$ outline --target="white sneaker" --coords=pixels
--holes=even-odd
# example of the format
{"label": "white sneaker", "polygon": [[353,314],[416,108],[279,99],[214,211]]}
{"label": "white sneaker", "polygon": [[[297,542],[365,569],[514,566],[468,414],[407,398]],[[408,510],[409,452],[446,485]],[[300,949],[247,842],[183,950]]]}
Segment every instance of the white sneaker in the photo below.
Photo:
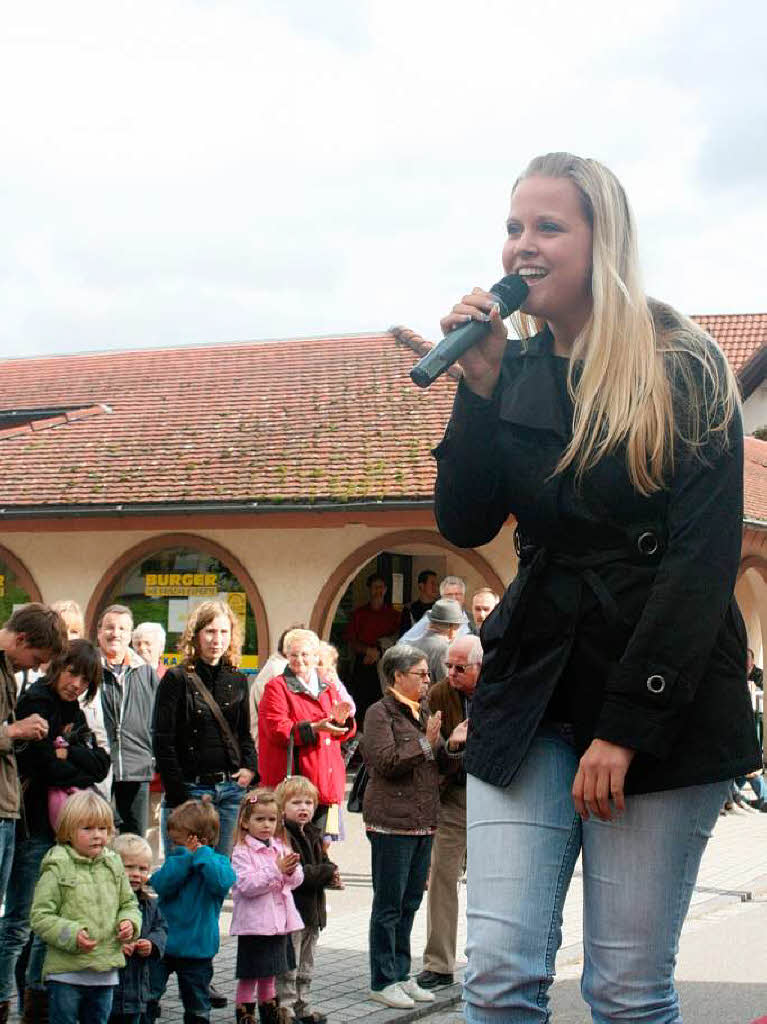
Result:
{"label": "white sneaker", "polygon": [[378,991],[370,990],[369,998],[392,1008],[412,1008],[415,1004],[414,999],[409,996],[398,983],[393,983]]}
{"label": "white sneaker", "polygon": [[399,983],[400,987],[404,993],[416,1002],[433,1002],[436,998],[434,993],[419,986],[415,977]]}

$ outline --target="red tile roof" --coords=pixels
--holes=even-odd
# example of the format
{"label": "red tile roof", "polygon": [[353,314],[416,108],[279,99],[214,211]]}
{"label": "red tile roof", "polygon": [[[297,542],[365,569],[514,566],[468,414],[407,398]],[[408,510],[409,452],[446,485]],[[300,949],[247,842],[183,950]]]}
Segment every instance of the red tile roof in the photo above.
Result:
{"label": "red tile roof", "polygon": [[15,427],[0,435],[5,471],[0,492],[0,507],[43,504],[62,505],[254,501],[266,503],[371,500],[428,500],[433,492],[435,469],[429,450],[440,439],[450,413],[456,381],[445,377],[425,393],[407,378],[416,356],[409,343],[381,334],[126,352],[122,351],[0,361],[0,410],[53,406],[109,406],[112,413],[68,422],[64,419],[41,421],[42,431]]}
{"label": "red tile roof", "polygon": [[715,339],[723,351],[734,373],[738,376],[755,355],[767,345],[767,313],[760,314],[728,314],[696,315],[692,318]]}
{"label": "red tile roof", "polygon": [[744,443],[744,454],[745,458],[744,473],[745,506],[744,511],[745,518],[767,523],[767,441],[760,440],[754,437],[746,437]]}
{"label": "red tile roof", "polygon": [[[0,431],[0,445],[6,468],[0,498],[0,509],[22,506],[87,506],[198,503],[312,504],[357,501],[430,501],[436,468],[429,452],[441,436],[450,413],[456,382],[449,373],[425,392],[412,385],[407,374],[425,347],[424,339],[404,327],[389,333],[64,356],[0,361],[0,410],[61,406],[68,413]],[[746,348],[734,348],[728,322],[752,317],[696,317],[715,336],[730,357],[743,359]],[[767,492],[755,480],[767,477],[767,467],[751,463],[749,516],[767,521]],[[754,352],[756,331],[750,331],[748,344]]]}

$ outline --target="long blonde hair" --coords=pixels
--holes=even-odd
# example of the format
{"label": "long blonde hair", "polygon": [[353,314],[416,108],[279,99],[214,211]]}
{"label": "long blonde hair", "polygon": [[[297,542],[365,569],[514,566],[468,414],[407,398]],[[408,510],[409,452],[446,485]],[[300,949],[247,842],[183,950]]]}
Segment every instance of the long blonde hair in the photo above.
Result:
{"label": "long blonde hair", "polygon": [[[670,307],[646,298],[642,289],[634,218],[623,188],[613,173],[599,162],[565,153],[552,153],[533,159],[516,183],[533,176],[571,179],[579,191],[583,211],[592,228],[592,312],[573,347],[567,384],[574,403],[573,437],[557,465],[557,473],[572,465],[578,478],[608,454],[625,445],[627,470],[633,487],[644,496],[662,488],[673,465],[674,434],[690,447],[698,450],[717,434],[726,446],[728,426],[740,403],[735,378],[716,343],[691,320]],[[523,341],[544,328],[542,320],[517,312],[511,322]]]}

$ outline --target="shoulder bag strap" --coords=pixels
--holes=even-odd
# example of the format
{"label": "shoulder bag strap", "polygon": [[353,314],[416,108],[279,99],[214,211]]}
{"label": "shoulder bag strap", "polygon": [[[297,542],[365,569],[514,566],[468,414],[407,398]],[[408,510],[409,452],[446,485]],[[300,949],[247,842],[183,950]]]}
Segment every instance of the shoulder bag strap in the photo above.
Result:
{"label": "shoulder bag strap", "polygon": [[222,713],[218,704],[197,673],[187,668],[186,674],[210,710],[221,731],[228,754],[233,761],[235,769],[242,767],[242,757],[239,743]]}

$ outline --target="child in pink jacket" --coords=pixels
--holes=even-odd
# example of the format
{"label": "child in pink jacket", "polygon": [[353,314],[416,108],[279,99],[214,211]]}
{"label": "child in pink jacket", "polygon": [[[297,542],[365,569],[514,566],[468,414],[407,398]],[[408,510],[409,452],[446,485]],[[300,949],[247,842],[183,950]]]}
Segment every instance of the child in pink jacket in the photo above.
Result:
{"label": "child in pink jacket", "polygon": [[275,836],[279,820],[277,803],[272,790],[260,788],[248,793],[243,799],[238,816],[232,860],[236,880],[233,890],[233,910],[230,933],[238,936],[236,975],[238,982],[236,997],[236,1020],[242,1024],[254,1024],[257,1002],[261,1024],[277,1024],[283,1019],[276,996],[275,977],[295,968],[295,958],[289,934],[304,927],[291,892],[303,882],[303,873],[299,855],[292,852],[290,844]]}

